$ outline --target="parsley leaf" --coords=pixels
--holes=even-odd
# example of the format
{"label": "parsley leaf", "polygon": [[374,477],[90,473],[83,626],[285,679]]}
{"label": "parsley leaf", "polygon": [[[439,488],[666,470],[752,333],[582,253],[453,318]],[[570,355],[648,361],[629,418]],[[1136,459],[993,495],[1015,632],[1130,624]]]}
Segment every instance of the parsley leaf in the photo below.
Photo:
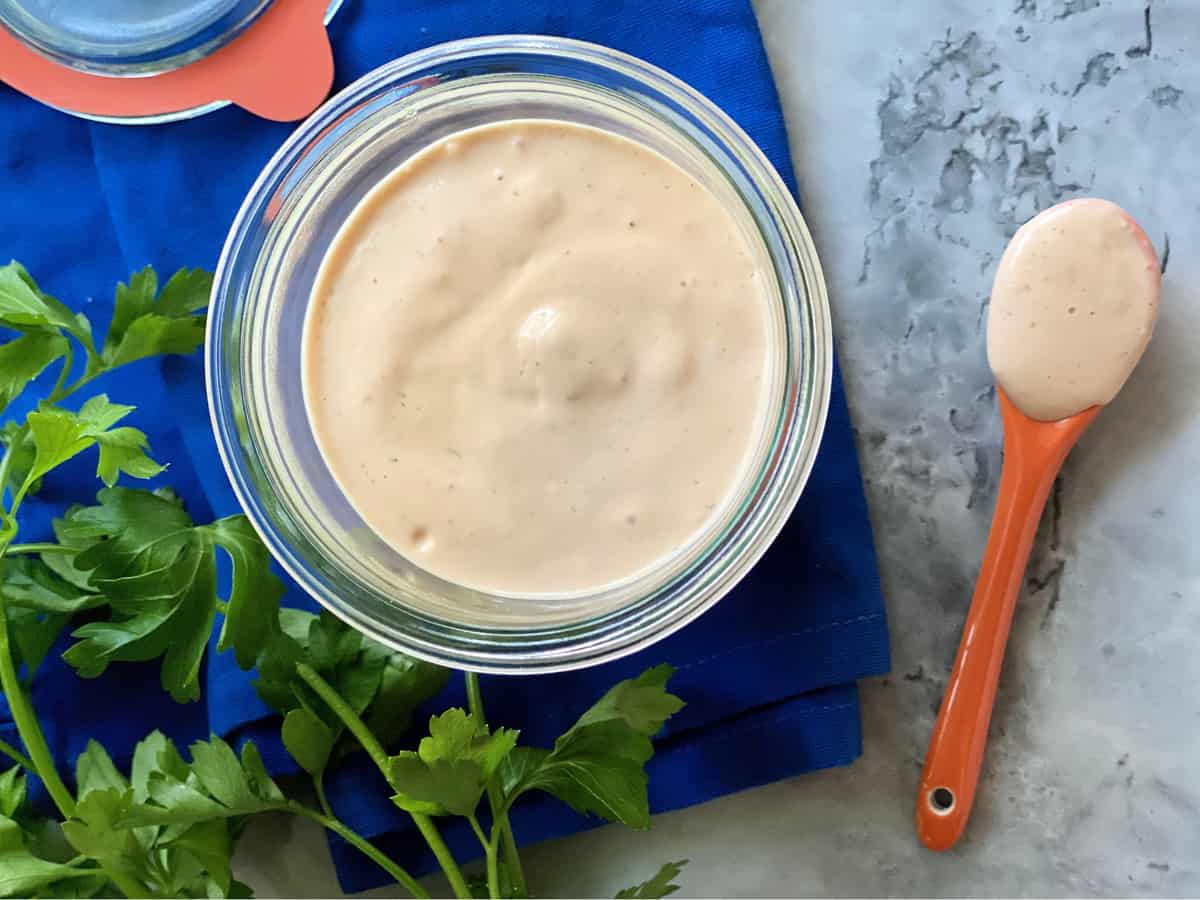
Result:
{"label": "parsley leaf", "polygon": [[184,763],[171,742],[160,737],[155,741],[162,746],[159,766],[146,771],[144,783],[148,801],[124,810],[121,822],[126,825],[192,825],[207,820],[239,816],[287,808],[287,800],[267,772],[255,745],[248,740],[243,746],[240,758],[226,741],[214,736],[208,741],[198,741],[191,746],[192,763]]}
{"label": "parsley leaf", "polygon": [[414,712],[421,705],[441,692],[450,676],[450,671],[428,662],[374,645],[377,652],[386,657],[377,692],[366,708],[363,717],[366,724],[384,747],[393,747],[412,726]]}
{"label": "parsley leaf", "polygon": [[284,746],[304,771],[314,776],[321,774],[325,769],[332,751],[335,738],[334,732],[315,714],[305,707],[299,707],[288,712],[283,721],[281,733]]}
{"label": "parsley leaf", "polygon": [[85,317],[75,315],[61,302],[41,291],[24,267],[14,261],[0,268],[0,324],[21,331],[26,331],[32,328],[61,329],[75,336],[88,348],[92,345],[91,328]]}
{"label": "parsley leaf", "polygon": [[35,458],[26,478],[27,483],[34,481],[93,445],[95,441],[85,436],[85,427],[73,413],[52,407],[48,407],[30,413],[27,419],[35,450]]}
{"label": "parsley leaf", "polygon": [[[204,885],[210,880],[219,890],[219,896],[230,896],[232,884],[232,859],[235,841],[228,822],[220,820],[210,820],[197,823],[181,831],[165,830],[156,846],[167,852],[169,863],[166,868],[171,881],[163,885],[162,894],[166,896],[187,895],[189,884],[198,880]],[[203,895],[211,897],[211,892],[206,890]]]}
{"label": "parsley leaf", "polygon": [[635,886],[621,890],[615,896],[617,900],[659,900],[677,892],[681,888],[673,882],[680,874],[683,868],[690,861],[685,859],[664,864],[655,876]]}
{"label": "parsley leaf", "polygon": [[5,408],[47,367],[66,353],[68,345],[67,340],[60,334],[50,331],[34,330],[0,346],[0,410]]}
{"label": "parsley leaf", "polygon": [[420,741],[419,754],[425,763],[451,762],[464,759],[474,761],[479,765],[485,778],[490,778],[510,751],[515,747],[519,732],[512,729],[501,728],[490,734],[486,726],[477,718],[458,708],[453,708],[440,715],[431,718],[429,724],[430,735]]}
{"label": "parsley leaf", "polygon": [[86,623],[72,633],[79,640],[62,657],[84,677],[98,677],[113,661],[140,661],[162,657],[161,682],[179,703],[199,698],[198,670],[215,614],[216,573],[214,561],[201,542],[187,541],[180,547],[175,559],[164,569],[131,572],[127,578],[94,582],[110,599],[113,616],[109,620]]}
{"label": "parsley leaf", "polygon": [[76,777],[77,791],[80,798],[86,797],[91,791],[111,789],[122,792],[129,788],[129,782],[117,769],[107,751],[94,740],[89,740],[84,751],[76,759]]}
{"label": "parsley leaf", "polygon": [[52,520],[52,527],[58,544],[63,550],[43,552],[39,557],[42,563],[63,581],[83,592],[94,593],[90,583],[90,573],[77,569],[74,564],[74,557],[80,551],[90,546],[95,540],[90,534],[77,534],[70,523],[74,513],[83,508],[79,503],[69,507],[64,517]]}
{"label": "parsley leaf", "polygon": [[157,274],[153,268],[147,267],[130,275],[129,283],[119,282],[115,288],[114,311],[104,345],[104,356],[110,356],[135,320],[151,311],[158,289],[158,281]]}
{"label": "parsley leaf", "polygon": [[[255,790],[270,794],[263,786],[269,781],[252,745],[244,749],[242,762],[223,741],[200,742],[193,746],[193,764],[185,763],[171,741],[155,730],[135,747],[131,776],[126,780],[100,746],[92,741],[77,761],[76,771],[80,797],[75,816],[63,825],[64,834],[75,849],[159,896],[211,897],[246,896],[245,887],[232,879],[231,862],[236,836],[241,829],[232,819],[237,813],[211,798],[236,796],[246,779],[254,780]],[[187,806],[185,814],[169,817],[154,798],[169,795],[173,789],[180,791]],[[281,798],[276,788],[269,809]]]}
{"label": "parsley leaf", "polygon": [[[71,335],[87,353],[87,365],[78,386],[113,368],[158,354],[192,354],[204,341],[206,308],[212,285],[212,274],[199,269],[181,269],[173,275],[159,293],[157,275],[151,266],[133,274],[128,283],[117,286],[113,318],[101,350],[97,350],[90,320],[41,290],[21,264],[12,262],[0,268],[0,324],[22,332],[31,340],[18,339],[0,349],[0,373],[0,401],[16,395],[35,375],[68,350],[64,335]],[[24,378],[24,372],[34,372],[29,378]]]}
{"label": "parsley leaf", "polygon": [[233,582],[220,644],[233,647],[238,662],[246,668],[266,640],[255,624],[274,620],[282,588],[273,575],[256,561],[266,562],[265,550],[253,547],[252,531],[240,515],[197,527],[173,495],[116,487],[100,491],[98,506],[73,508],[55,528],[61,542],[78,550],[71,562],[75,570],[87,573],[87,587],[105,598],[110,618],[85,624],[72,633],[79,640],[63,656],[84,677],[97,677],[114,661],[141,661],[162,657],[162,685],[180,702],[199,698],[199,670],[217,608],[216,547],[226,548],[234,562]]}
{"label": "parsley leaf", "polygon": [[[279,629],[269,637],[265,652],[258,663],[259,679],[254,686],[265,702],[284,713],[298,707],[307,696],[295,674],[295,663],[306,662],[331,682],[356,713],[361,714],[374,697],[379,687],[385,662],[383,656],[364,646],[365,640],[359,632],[347,626],[327,611],[314,615],[303,611],[287,609],[279,612]],[[332,714],[324,720],[332,727],[338,722]]]}
{"label": "parsley leaf", "polygon": [[[0,897],[30,897],[50,886],[68,879],[89,878],[96,872],[42,859],[36,856],[26,847],[23,833],[17,822],[6,816],[0,816]],[[60,891],[55,891],[55,895],[61,895]]]}
{"label": "parsley leaf", "polygon": [[391,798],[397,807],[411,813],[436,816],[449,815],[469,816],[474,814],[485,787],[477,764],[467,761],[446,761],[436,764],[424,763],[415,752],[405,751],[391,758],[388,779],[397,791]]}
{"label": "parsley leaf", "polygon": [[14,660],[15,664],[24,666],[24,682],[31,683],[35,674],[62,632],[68,625],[70,618],[69,614],[47,613],[32,609],[14,606],[6,611],[11,639],[15,649]]}
{"label": "parsley leaf", "polygon": [[[21,607],[46,613],[62,613],[71,614],[102,605],[104,598],[86,588],[82,588],[63,579],[45,561],[26,557],[7,557],[0,564],[0,579],[5,598],[10,607]],[[69,564],[70,555],[65,553],[45,553],[47,559],[57,558]]]}
{"label": "parsley leaf", "polygon": [[[32,437],[28,428],[12,420],[5,422],[0,434],[0,442],[11,457],[7,485],[0,485],[0,489],[7,487],[14,491],[19,490],[25,483],[33,464],[36,453]],[[30,479],[28,491],[35,493],[40,489],[40,480]]]}
{"label": "parsley leaf", "polygon": [[20,766],[13,766],[0,775],[0,817],[12,819],[23,805],[27,794],[26,778]]}
{"label": "parsley leaf", "polygon": [[232,647],[239,666],[245,670],[250,669],[265,648],[275,626],[279,603],[284,591],[283,583],[271,573],[271,556],[245,516],[234,516],[215,521],[209,528],[213,542],[231,557],[234,576],[217,648],[221,653]]}
{"label": "parsley leaf", "polygon": [[26,680],[30,681],[74,613],[102,604],[102,598],[65,581],[57,575],[42,561],[27,557],[9,557],[0,562],[0,586],[8,607],[7,614],[12,640],[17,651],[17,663],[24,663]]}
{"label": "parsley leaf", "polygon": [[114,788],[92,789],[79,800],[73,817],[62,825],[63,835],[79,853],[99,861],[109,869],[140,881],[146,850],[133,830],[123,826],[123,819],[133,805],[132,791]]}
{"label": "parsley leaf", "polygon": [[397,792],[392,799],[403,810],[430,815],[473,815],[487,784],[516,745],[518,731],[502,728],[490,733],[484,722],[460,709],[454,708],[429,720],[430,735],[422,740],[416,752],[402,751],[389,760],[389,781]]}
{"label": "parsley leaf", "polygon": [[212,274],[198,269],[182,269],[175,274],[158,294],[158,276],[150,266],[132,275],[128,285],[122,283],[117,286],[113,319],[101,353],[102,364],[111,368],[154,355],[167,354],[190,354],[204,342],[205,316],[193,314],[207,306],[212,285]]}
{"label": "parsley leaf", "polygon": [[100,445],[97,474],[110,488],[123,471],[136,478],[146,479],[161,473],[165,468],[147,457],[148,441],[143,432],[130,427],[113,428],[132,411],[135,407],[110,403],[106,395],[99,395],[87,401],[77,413],[45,404],[27,416],[35,450],[34,462],[26,476],[27,485],[92,446]]}
{"label": "parsley leaf", "polygon": [[[285,802],[265,772],[252,744],[245,747],[240,761],[229,746],[218,739],[193,745],[193,763],[188,766],[170,741],[155,731],[136,746],[131,778],[126,781],[98,747],[90,746],[80,760],[81,797],[74,817],[62,826],[67,839],[80,852],[103,863],[108,868],[150,888],[154,895],[203,897],[246,896],[244,887],[231,878],[231,860],[238,827],[231,817],[265,808],[280,808]],[[170,810],[160,803],[163,798],[174,804]],[[241,802],[237,809],[231,808],[224,801]],[[242,794],[254,797],[253,803],[243,802]],[[84,791],[85,779],[91,787]]]}
{"label": "parsley leaf", "polygon": [[130,782],[136,802],[145,803],[149,796],[149,781],[153,773],[162,772],[177,780],[186,780],[188,775],[187,765],[179,754],[173,742],[156,729],[140,741],[135,747],[131,768]]}
{"label": "parsley leaf", "polygon": [[650,827],[645,763],[654,755],[650,738],[660,730],[666,719],[685,704],[665,689],[673,670],[664,664],[644,672],[639,678],[618,683],[578,719],[571,729],[558,738],[552,751],[522,747],[509,757],[500,776],[508,804],[525,791],[537,789],[552,794],[582,814],[590,813],[640,829]]}
{"label": "parsley leaf", "polygon": [[649,738],[660,731],[668,718],[683,708],[683,701],[666,691],[666,686],[674,671],[673,667],[663,664],[644,672],[636,678],[618,683],[580,717],[572,728],[562,737],[567,738],[574,732],[592,725],[613,721],[622,722],[634,731]]}
{"label": "parsley leaf", "polygon": [[[235,814],[280,807],[286,802],[280,790],[268,774],[255,745],[248,741],[243,745],[240,761],[230,746],[222,740],[213,736],[209,742],[196,742],[191,746],[192,762],[192,773],[203,787],[220,803]],[[155,793],[151,781],[151,797]]]}
{"label": "parsley leaf", "polygon": [[[262,701],[285,715],[301,707],[318,718],[333,735],[334,756],[357,747],[357,743],[345,736],[343,723],[295,674],[296,663],[303,662],[315,669],[366,722],[383,746],[391,746],[411,727],[413,710],[442,690],[450,673],[443,668],[387,649],[360,634],[326,611],[318,615],[292,609],[280,609],[277,628],[270,634],[257,666],[259,677],[254,686]],[[305,770],[312,771],[295,751],[291,745],[288,749]],[[289,726],[298,741],[300,724]],[[307,752],[296,744],[300,754]]]}

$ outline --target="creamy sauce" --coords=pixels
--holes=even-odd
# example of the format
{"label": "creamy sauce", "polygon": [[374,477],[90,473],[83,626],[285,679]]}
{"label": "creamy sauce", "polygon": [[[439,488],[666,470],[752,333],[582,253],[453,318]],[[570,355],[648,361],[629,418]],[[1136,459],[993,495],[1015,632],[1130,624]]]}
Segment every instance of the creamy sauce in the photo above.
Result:
{"label": "creamy sauce", "polygon": [[528,120],[485,126],[440,140],[387,177],[349,217],[322,264],[305,326],[304,395],[321,451],[349,501],[382,538],[426,570],[459,584],[509,594],[583,591],[628,578],[684,546],[717,517],[733,496],[764,425],[771,279],[742,228],[716,197],[679,167],[639,144],[599,130],[565,123]]}
{"label": "creamy sauce", "polygon": [[1159,303],[1160,267],[1153,246],[1137,223],[1117,205],[1101,199],[1081,199],[1060,204],[1041,213],[1019,229],[1003,255],[997,271],[989,309],[987,347],[989,362],[1001,387],[1022,411],[1034,419],[1054,421],[1111,401],[1132,372],[1152,335]]}

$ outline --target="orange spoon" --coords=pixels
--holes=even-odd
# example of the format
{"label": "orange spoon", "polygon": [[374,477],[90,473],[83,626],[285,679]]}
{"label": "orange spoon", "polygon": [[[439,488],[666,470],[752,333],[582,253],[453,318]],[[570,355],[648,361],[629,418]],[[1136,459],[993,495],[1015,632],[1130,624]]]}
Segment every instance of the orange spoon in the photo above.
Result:
{"label": "orange spoon", "polygon": [[[997,392],[1003,424],[1005,451],[997,504],[974,595],[943,702],[937,718],[920,781],[915,815],[918,837],[927,848],[940,851],[951,848],[962,835],[974,801],[996,691],[1013,614],[1041,514],[1058,473],[1071,448],[1104,407],[1097,404],[1057,421],[1042,421],[1025,414],[1001,387]],[[1117,210],[1127,221],[1125,226],[1145,258],[1145,281],[1150,291],[1151,316],[1158,311],[1158,261],[1153,246],[1142,230],[1125,212]],[[1144,342],[1123,355],[1130,372],[1144,346]],[[1051,217],[1064,211],[1062,204],[1037,218]],[[1063,370],[1069,374],[1072,361],[1063,359]],[[1105,201],[1085,200],[1072,203],[1101,203]],[[1128,302],[1142,302],[1140,298],[1123,298]]]}

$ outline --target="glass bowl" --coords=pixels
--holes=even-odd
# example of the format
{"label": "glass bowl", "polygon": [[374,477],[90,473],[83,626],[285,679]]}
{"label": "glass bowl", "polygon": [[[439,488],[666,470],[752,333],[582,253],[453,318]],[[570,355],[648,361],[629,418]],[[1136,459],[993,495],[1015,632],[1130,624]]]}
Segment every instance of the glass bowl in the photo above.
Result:
{"label": "glass bowl", "polygon": [[[691,88],[653,66],[610,49],[572,40],[530,36],[491,36],[438,45],[403,57],[363,77],[326,103],[277,152],[251,189],[232,227],[216,271],[206,350],[208,392],[216,440],[236,495],[273,554],[296,581],[330,611],[384,644],[442,664],[476,671],[532,673],[590,666],[637,650],[681,628],[723,597],[761,556],[791,513],[815,460],[828,406],[832,363],[829,309],[821,270],[809,233],[787,189],[760,150],[725,114]],[[628,580],[590,592],[520,596],[491,594],[443,581],[382,542],[355,512],[330,473],[314,440],[303,398],[300,365],[303,327],[317,270],[340,225],[370,189],[416,151],[449,134],[489,122],[533,118],[565,120],[600,127],[639,141],[674,161],[713,192],[742,226],[773,283],[769,320],[768,409],[742,481],[725,510],[685,547]]]}

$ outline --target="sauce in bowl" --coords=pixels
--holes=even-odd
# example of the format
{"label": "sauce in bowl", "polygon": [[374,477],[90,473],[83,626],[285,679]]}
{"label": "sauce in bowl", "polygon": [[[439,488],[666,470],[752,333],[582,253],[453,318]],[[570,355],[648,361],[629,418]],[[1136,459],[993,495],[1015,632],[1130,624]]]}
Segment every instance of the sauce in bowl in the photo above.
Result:
{"label": "sauce in bowl", "polygon": [[726,509],[742,480],[766,419],[771,281],[745,230],[713,194],[681,168],[639,143],[597,128],[548,120],[518,120],[484,126],[439,139],[375,186],[346,221],[321,265],[305,325],[303,371],[305,403],[323,457],[348,499],[382,539],[429,572],[459,584],[505,595],[588,591],[632,577],[689,544]]}

